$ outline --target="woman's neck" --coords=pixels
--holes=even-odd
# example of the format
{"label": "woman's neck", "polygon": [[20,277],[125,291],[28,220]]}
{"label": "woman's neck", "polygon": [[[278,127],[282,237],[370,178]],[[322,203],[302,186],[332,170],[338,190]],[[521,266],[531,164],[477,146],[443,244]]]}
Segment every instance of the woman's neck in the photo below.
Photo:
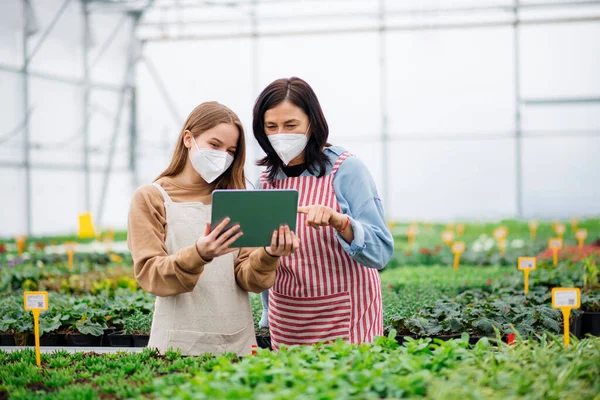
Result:
{"label": "woman's neck", "polygon": [[191,164],[188,160],[182,172],[171,178],[176,182],[180,183],[184,185],[191,185],[198,186],[199,189],[204,186],[209,190],[212,186],[203,179],[195,170]]}

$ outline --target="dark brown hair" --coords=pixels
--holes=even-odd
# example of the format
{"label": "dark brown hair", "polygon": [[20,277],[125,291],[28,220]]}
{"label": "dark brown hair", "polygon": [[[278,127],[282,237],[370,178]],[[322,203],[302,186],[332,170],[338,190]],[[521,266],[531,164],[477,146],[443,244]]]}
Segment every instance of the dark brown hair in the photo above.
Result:
{"label": "dark brown hair", "polygon": [[266,156],[255,163],[259,166],[267,166],[268,180],[272,183],[278,170],[283,167],[283,163],[273,148],[265,133],[264,116],[267,111],[277,106],[286,100],[298,107],[308,116],[310,124],[310,136],[304,152],[304,161],[309,171],[314,174],[318,172],[319,178],[325,175],[327,165],[331,163],[328,158],[322,151],[323,147],[331,145],[327,142],[329,132],[328,125],[317,97],[312,88],[302,79],[295,77],[287,79],[278,79],[267,86],[257,98],[253,112],[253,134],[266,155]]}
{"label": "dark brown hair", "polygon": [[160,174],[156,179],[157,180],[163,177],[171,177],[177,175],[182,172],[187,162],[189,150],[184,145],[183,140],[186,130],[190,131],[194,138],[222,123],[232,124],[237,127],[239,134],[237,145],[237,149],[234,155],[234,160],[230,168],[213,183],[216,189],[245,189],[245,183],[244,167],[245,163],[245,138],[242,124],[236,114],[227,107],[217,102],[205,102],[196,107],[189,115],[182,129],[170,164],[165,171]]}

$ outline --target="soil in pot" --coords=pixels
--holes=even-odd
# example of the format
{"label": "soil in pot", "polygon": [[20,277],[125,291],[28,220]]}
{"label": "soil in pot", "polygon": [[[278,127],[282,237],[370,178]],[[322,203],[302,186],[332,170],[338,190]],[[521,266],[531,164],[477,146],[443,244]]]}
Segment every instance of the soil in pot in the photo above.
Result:
{"label": "soil in pot", "polygon": [[149,339],[149,335],[134,335],[133,338],[133,346],[136,347],[145,347],[148,345]]}
{"label": "soil in pot", "polygon": [[68,334],[67,337],[67,344],[71,346],[86,347],[98,347],[102,345],[102,336],[98,336],[78,334]]}
{"label": "soil in pot", "polygon": [[28,345],[28,341],[30,334],[28,333],[16,333],[12,336],[14,336],[14,339],[16,346],[24,346]]}
{"label": "soil in pot", "polygon": [[112,347],[132,347],[133,345],[133,336],[131,335],[127,335],[123,334],[123,331],[118,331],[120,332],[115,332],[108,335],[109,340],[109,345]]}

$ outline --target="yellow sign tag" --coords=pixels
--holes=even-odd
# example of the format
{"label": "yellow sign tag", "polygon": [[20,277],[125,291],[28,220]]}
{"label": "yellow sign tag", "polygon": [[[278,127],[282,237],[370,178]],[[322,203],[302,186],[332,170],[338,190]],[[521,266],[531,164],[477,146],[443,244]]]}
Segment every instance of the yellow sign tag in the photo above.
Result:
{"label": "yellow sign tag", "polygon": [[577,229],[579,221],[579,218],[577,217],[573,217],[572,219],[571,217],[570,223],[573,230],[574,232]]}
{"label": "yellow sign tag", "polygon": [[68,257],[68,262],[69,268],[73,268],[74,264],[74,253],[76,248],[77,242],[65,242],[64,244]]}
{"label": "yellow sign tag", "polygon": [[539,222],[536,220],[531,220],[529,223],[530,234],[530,238],[533,239],[535,239],[537,230],[539,226]]}
{"label": "yellow sign tag", "polygon": [[86,239],[91,238],[95,238],[95,230],[93,225],[91,213],[85,213],[80,215],[79,216],[79,238]]}
{"label": "yellow sign tag", "polygon": [[48,309],[48,292],[24,292],[24,309],[29,311],[36,310],[43,311]]}
{"label": "yellow sign tag", "polygon": [[583,229],[577,229],[575,236],[578,240],[584,240],[587,238],[588,234],[588,233],[587,229],[581,228]]}
{"label": "yellow sign tag", "polygon": [[578,241],[578,248],[581,249],[583,248],[583,245],[588,235],[587,229],[582,229],[577,229],[575,235],[575,236]]}
{"label": "yellow sign tag", "polygon": [[580,306],[580,288],[552,288],[552,307],[555,308],[564,308],[562,307],[579,308]]}
{"label": "yellow sign tag", "polygon": [[560,223],[558,223],[555,228],[555,231],[558,236],[562,239],[566,230],[566,228],[564,224]]}
{"label": "yellow sign tag", "polygon": [[536,258],[534,257],[519,257],[518,260],[518,268],[519,270],[528,271],[535,270],[536,268]]}
{"label": "yellow sign tag", "polygon": [[553,265],[556,266],[558,265],[558,254],[563,245],[563,241],[562,238],[550,238],[548,242],[548,247],[553,250]]}
{"label": "yellow sign tag", "polygon": [[526,296],[528,293],[529,279],[529,275],[531,271],[536,269],[536,257],[518,257],[518,269],[524,271],[524,292]]}
{"label": "yellow sign tag", "polygon": [[493,233],[495,239],[500,242],[501,241],[502,241],[506,238],[507,234],[507,229],[504,227],[498,227],[500,228],[496,228]]}
{"label": "yellow sign tag", "polygon": [[34,329],[36,353],[36,362],[37,366],[41,366],[40,343],[39,320],[40,312],[48,309],[48,293],[43,291],[32,291],[28,292],[24,292],[24,309],[32,311],[34,319]]}
{"label": "yellow sign tag", "polygon": [[452,249],[451,247],[453,253],[462,253],[465,251],[466,247],[465,243],[463,242],[456,242],[452,245]]}
{"label": "yellow sign tag", "polygon": [[453,268],[455,271],[459,268],[461,254],[465,251],[466,246],[464,242],[457,242],[452,245],[451,249],[454,254],[454,259]]}
{"label": "yellow sign tag", "polygon": [[573,308],[580,308],[580,288],[552,288],[552,307],[561,309],[563,315],[564,329],[564,344],[566,348],[569,345],[570,333],[569,325],[570,321],[570,313]]}
{"label": "yellow sign tag", "polygon": [[463,236],[464,234],[465,229],[465,225],[461,223],[456,225],[456,232],[459,236]]}
{"label": "yellow sign tag", "polygon": [[550,238],[548,242],[548,247],[551,249],[561,249],[563,245],[563,240],[559,238]]}
{"label": "yellow sign tag", "polygon": [[451,231],[447,230],[443,232],[442,233],[442,239],[447,246],[450,246],[454,240],[454,233]]}
{"label": "yellow sign tag", "polygon": [[407,233],[408,240],[410,243],[414,242],[415,239],[418,232],[418,228],[416,224],[412,223],[408,228]]}
{"label": "yellow sign tag", "polygon": [[19,255],[22,255],[26,249],[26,247],[27,237],[24,235],[20,235],[15,238],[15,239],[17,247],[17,251]]}

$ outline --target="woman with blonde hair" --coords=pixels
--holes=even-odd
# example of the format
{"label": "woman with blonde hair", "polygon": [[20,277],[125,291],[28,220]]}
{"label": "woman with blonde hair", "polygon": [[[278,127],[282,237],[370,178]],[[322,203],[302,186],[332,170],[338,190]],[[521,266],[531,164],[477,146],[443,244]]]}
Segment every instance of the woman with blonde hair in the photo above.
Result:
{"label": "woman with blonde hair", "polygon": [[237,225],[224,232],[228,219],[212,229],[210,225],[212,191],[219,189],[245,189],[245,144],[243,127],[235,113],[215,101],[198,105],[189,115],[179,136],[171,163],[152,184],[140,187],[135,192],[130,206],[128,228],[128,245],[133,258],[135,277],[143,289],[157,296],[148,346],[164,353],[169,348],[180,349],[184,355],[232,352],[242,355],[251,353],[252,345],[256,344],[254,327],[248,292],[260,292],[272,286],[281,256],[288,256],[298,249],[298,240],[288,227],[282,227],[274,233],[270,247],[234,249],[230,247],[243,233]]}

